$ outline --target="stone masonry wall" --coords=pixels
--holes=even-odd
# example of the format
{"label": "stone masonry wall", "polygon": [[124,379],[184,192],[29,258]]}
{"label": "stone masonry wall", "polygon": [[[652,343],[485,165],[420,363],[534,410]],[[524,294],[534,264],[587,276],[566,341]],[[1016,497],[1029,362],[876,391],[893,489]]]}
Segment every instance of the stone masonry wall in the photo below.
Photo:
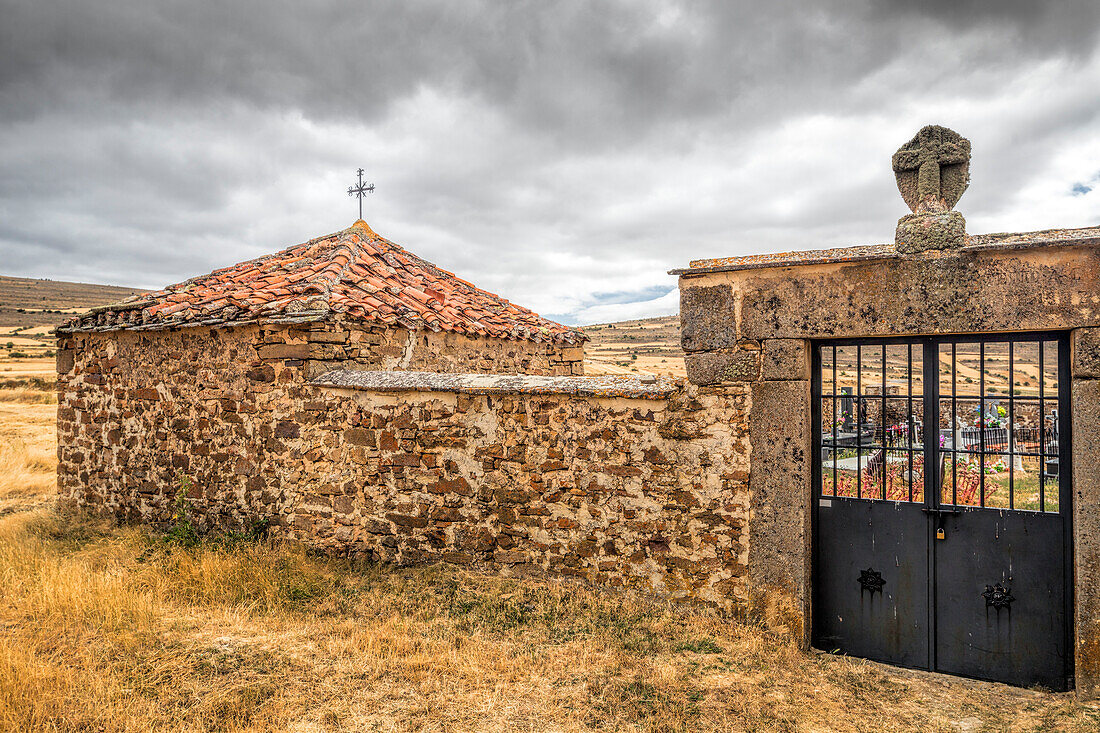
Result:
{"label": "stone masonry wall", "polygon": [[749,400],[746,391],[691,390],[666,401],[523,394],[505,396],[410,392],[393,395],[328,388],[310,399],[293,419],[299,435],[292,445],[305,453],[304,473],[286,502],[287,535],[339,551],[363,552],[378,560],[413,562],[439,558],[458,563],[489,563],[518,571],[534,568],[607,585],[633,587],[678,598],[723,603],[743,596],[748,448],[744,427]]}
{"label": "stone masonry wall", "polygon": [[311,378],[336,368],[359,368],[373,370],[409,370],[443,372],[557,375],[583,375],[583,345],[575,345],[506,340],[448,332],[410,331],[399,328],[364,328],[360,323],[324,323],[308,324],[294,331],[274,330],[265,335],[265,346],[261,347],[259,357],[265,359],[287,358],[308,361],[306,373]]}
{"label": "stone masonry wall", "polygon": [[[312,386],[307,379],[343,347],[362,367],[367,336],[255,325],[215,331],[198,328],[148,334],[125,332],[65,335],[59,345],[58,477],[61,499],[135,520],[161,523],[169,518],[184,475],[189,481],[188,510],[199,524],[241,528],[265,519],[275,533],[340,553],[361,553],[380,560],[415,562],[433,559],[493,565],[516,573],[535,569],[707,602],[726,603],[743,596],[748,448],[744,427],[750,398],[746,390],[693,388],[668,400],[521,394],[506,397],[432,392],[378,393]],[[391,350],[378,357],[383,363],[398,357]]]}
{"label": "stone masonry wall", "polygon": [[60,338],[57,360],[59,399],[58,422],[59,489],[61,497],[141,515],[165,510],[164,487],[176,483],[178,473],[201,473],[219,485],[234,487],[239,501],[210,508],[220,522],[230,523],[259,510],[269,489],[253,470],[273,435],[273,422],[261,413],[285,399],[285,390],[337,365],[347,368],[449,371],[489,366],[503,373],[529,372],[536,374],[579,371],[584,348],[578,347],[468,338],[457,334],[411,333],[398,329],[362,329],[327,323],[295,325],[247,326],[214,330],[199,327],[148,333],[125,331],[65,335]]}

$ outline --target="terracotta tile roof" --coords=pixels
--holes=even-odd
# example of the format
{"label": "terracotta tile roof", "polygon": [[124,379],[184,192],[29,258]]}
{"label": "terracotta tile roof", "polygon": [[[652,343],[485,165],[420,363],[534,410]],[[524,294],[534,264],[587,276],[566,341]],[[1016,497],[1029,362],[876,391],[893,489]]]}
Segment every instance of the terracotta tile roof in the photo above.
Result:
{"label": "terracotta tile roof", "polygon": [[57,329],[63,331],[151,330],[196,325],[225,325],[252,322],[301,322],[335,317],[419,330],[445,331],[516,340],[577,343],[587,340],[582,332],[544,318],[441,269],[381,237],[360,221],[348,229],[176,284],[153,293],[89,311]]}
{"label": "terracotta tile roof", "polygon": [[[856,246],[822,250],[810,250],[779,253],[772,253],[691,261],[688,268],[670,270],[668,274],[681,275],[818,264],[830,264],[892,258],[899,256],[893,243],[887,244]],[[991,249],[1018,249],[1042,246],[1073,245],[1100,245],[1100,226],[1075,229],[1054,229],[1020,233],[1000,233],[969,236],[967,245],[956,251],[971,251]]]}

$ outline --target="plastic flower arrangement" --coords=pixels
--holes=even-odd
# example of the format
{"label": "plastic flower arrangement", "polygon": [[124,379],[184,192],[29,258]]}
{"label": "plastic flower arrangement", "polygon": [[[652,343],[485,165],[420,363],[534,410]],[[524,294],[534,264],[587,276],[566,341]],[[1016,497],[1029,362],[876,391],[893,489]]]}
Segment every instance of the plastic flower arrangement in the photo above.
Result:
{"label": "plastic flower arrangement", "polygon": [[[985,416],[979,415],[974,427],[998,428],[1003,427],[1005,418],[1007,417],[1007,410],[1002,406],[995,406],[990,405],[986,407]],[[975,407],[974,411],[980,413],[981,407]]]}

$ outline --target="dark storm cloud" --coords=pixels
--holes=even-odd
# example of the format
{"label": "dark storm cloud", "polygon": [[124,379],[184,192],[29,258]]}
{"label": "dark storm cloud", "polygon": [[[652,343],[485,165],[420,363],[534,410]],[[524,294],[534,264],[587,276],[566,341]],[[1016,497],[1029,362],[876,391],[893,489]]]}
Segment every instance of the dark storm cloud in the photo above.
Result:
{"label": "dark storm cloud", "polygon": [[[875,71],[892,56],[941,33],[987,26],[1005,41],[1004,55],[1061,52],[1093,42],[1096,30],[1094,4],[1084,3],[1073,13],[1057,12],[1062,4],[1018,3],[896,3],[892,13],[879,4],[837,3],[833,9],[801,3],[551,3],[540,0],[513,3],[391,2],[281,2],[266,0],[227,3],[175,2],[46,2],[7,3],[0,38],[4,56],[0,80],[5,99],[3,115],[27,117],[63,105],[142,103],[175,106],[230,100],[269,109],[295,108],[314,119],[348,118],[368,122],[384,114],[392,103],[425,86],[476,96],[523,119],[526,124],[606,137],[668,121],[713,114],[744,96],[791,102],[796,96],[819,100]],[[936,28],[898,21],[908,16],[934,19]],[[973,43],[972,63],[997,48]]]}
{"label": "dark storm cloud", "polygon": [[1005,208],[1030,185],[1076,202],[1067,215],[1096,215],[1096,195],[1068,193],[1094,171],[1057,168],[1067,145],[1098,131],[1096,3],[942,3],[406,2],[0,2],[0,271],[156,286],[343,227],[354,209],[340,193],[359,164],[380,187],[366,207],[374,227],[404,245],[522,303],[579,318],[624,311],[623,292],[668,308],[666,269],[693,257],[888,239],[900,209],[887,164],[891,151],[925,122],[952,124],[975,141],[974,185],[961,207],[974,222],[1032,223]]}
{"label": "dark storm cloud", "polygon": [[890,0],[871,4],[873,18],[888,23],[917,18],[931,21],[948,32],[969,31],[993,31],[1009,48],[1026,55],[1051,52],[1089,55],[1093,50],[1100,18],[1100,6],[1093,0],[1065,0],[1057,2],[1034,2],[1030,0],[922,0],[916,3],[909,0]]}

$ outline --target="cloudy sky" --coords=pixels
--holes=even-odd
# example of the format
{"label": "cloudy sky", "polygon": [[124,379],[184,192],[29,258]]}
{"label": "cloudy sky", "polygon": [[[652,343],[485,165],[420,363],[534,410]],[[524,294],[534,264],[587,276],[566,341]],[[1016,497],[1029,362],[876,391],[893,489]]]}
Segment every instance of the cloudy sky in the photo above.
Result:
{"label": "cloudy sky", "polygon": [[666,271],[696,258],[892,241],[896,219],[907,212],[894,186],[889,155],[926,123],[946,124],[973,140],[972,185],[959,204],[971,233],[1100,225],[1100,3],[1017,0],[911,2],[555,2],[353,1],[0,0],[0,273],[154,288],[346,227],[358,213],[345,191],[360,166],[377,186],[363,213],[374,230],[428,259],[548,316],[580,324],[677,312],[675,281]]}

